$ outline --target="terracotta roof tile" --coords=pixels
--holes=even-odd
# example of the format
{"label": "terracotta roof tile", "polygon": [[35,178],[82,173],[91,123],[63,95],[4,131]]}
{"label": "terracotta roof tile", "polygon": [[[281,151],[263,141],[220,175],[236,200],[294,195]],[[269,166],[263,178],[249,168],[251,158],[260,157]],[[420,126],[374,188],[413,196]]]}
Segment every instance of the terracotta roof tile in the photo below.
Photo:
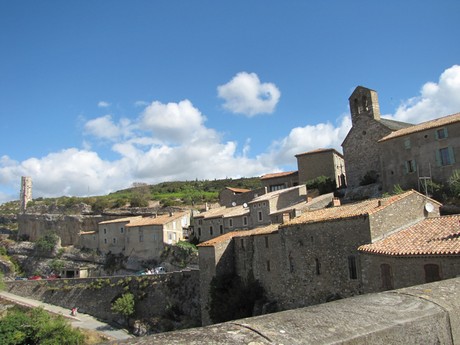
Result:
{"label": "terracotta roof tile", "polygon": [[298,174],[298,171],[291,171],[289,172],[283,172],[267,174],[263,175],[260,179],[265,180],[263,179],[268,179],[282,177]]}
{"label": "terracotta roof tile", "polygon": [[226,187],[226,189],[231,191],[235,193],[244,193],[252,191],[250,189],[236,188],[230,187]]}
{"label": "terracotta roof tile", "polygon": [[443,126],[457,122],[460,122],[460,112],[455,114],[439,118],[429,121],[421,123],[420,124],[405,128],[393,132],[379,140],[379,142],[385,141],[391,139],[413,133],[423,131],[429,129]]}
{"label": "terracotta roof tile", "polygon": [[[413,190],[401,194],[390,196],[385,198],[371,199],[356,203],[340,206],[321,209],[304,213],[298,217],[293,219],[289,222],[281,226],[284,227],[295,224],[302,224],[320,222],[363,216],[372,214],[381,210],[397,201],[398,201],[414,193],[420,194]],[[433,202],[439,204],[438,202],[430,199]]]}
{"label": "terracotta roof tile", "polygon": [[162,225],[170,222],[171,221],[178,219],[182,217],[188,213],[186,212],[177,212],[172,215],[169,214],[159,215],[155,217],[144,217],[132,220],[129,224],[126,225],[126,227],[136,227],[141,226],[158,225]]}
{"label": "terracotta roof tile", "polygon": [[209,240],[199,244],[198,247],[211,247],[217,244],[222,243],[236,237],[245,237],[259,235],[265,235],[275,233],[278,231],[278,224],[272,224],[270,225],[249,230],[243,230],[230,232]]}
{"label": "terracotta roof tile", "polygon": [[400,231],[374,243],[361,246],[357,250],[367,253],[394,256],[438,255],[460,255],[460,215],[453,215],[451,216],[444,216],[426,219],[406,229]]}
{"label": "terracotta roof tile", "polygon": [[127,217],[110,220],[100,222],[97,224],[110,224],[124,222],[130,222],[132,220],[137,219],[143,217],[141,216],[134,216],[130,217]]}

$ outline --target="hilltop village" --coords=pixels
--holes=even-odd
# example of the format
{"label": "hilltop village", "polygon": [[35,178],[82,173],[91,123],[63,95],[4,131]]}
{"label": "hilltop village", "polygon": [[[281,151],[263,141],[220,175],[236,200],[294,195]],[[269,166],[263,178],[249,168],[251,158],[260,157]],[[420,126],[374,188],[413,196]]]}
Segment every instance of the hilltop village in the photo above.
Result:
{"label": "hilltop village", "polygon": [[[457,199],[460,191],[460,113],[437,118],[420,124],[411,124],[381,118],[377,91],[358,86],[349,98],[352,127],[342,144],[343,154],[332,148],[321,148],[296,155],[298,170],[268,174],[261,177],[262,188],[254,190],[228,187],[220,192],[218,205],[201,210],[187,209],[172,209],[162,214],[112,216],[57,217],[53,227],[63,246],[73,246],[83,251],[94,251],[124,257],[134,262],[158,261],[166,247],[185,240],[197,242],[199,279],[198,295],[202,326],[224,320],[223,312],[217,312],[216,285],[226,282],[227,290],[252,287],[261,293],[249,301],[249,315],[229,314],[229,318],[235,316],[247,316],[313,305],[362,294],[400,288],[460,276],[460,214],[445,214],[442,204],[433,196],[436,186],[451,184]],[[38,219],[26,211],[31,192],[31,180],[23,177],[21,197],[22,214],[18,215],[19,235],[35,241],[47,231],[49,219]],[[63,276],[84,278],[98,275],[94,272],[79,269],[63,271]]]}

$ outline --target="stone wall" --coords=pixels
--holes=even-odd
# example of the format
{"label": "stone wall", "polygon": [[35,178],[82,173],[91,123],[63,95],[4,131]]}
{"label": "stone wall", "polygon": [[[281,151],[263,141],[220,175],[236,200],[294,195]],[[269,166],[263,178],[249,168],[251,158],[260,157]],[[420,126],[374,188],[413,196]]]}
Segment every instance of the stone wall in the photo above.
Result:
{"label": "stone wall", "polygon": [[367,116],[363,115],[357,118],[342,145],[344,155],[346,170],[348,187],[351,188],[359,186],[362,179],[368,172],[373,170],[379,173],[380,169],[379,149],[377,141],[391,132],[388,128],[384,126],[379,122]]}
{"label": "stone wall", "polygon": [[[382,176],[383,188],[384,191],[392,191],[395,185],[399,185],[405,189],[411,188],[418,189],[419,184],[418,177],[432,177],[433,181],[440,182],[447,182],[455,169],[460,169],[460,146],[459,142],[460,130],[460,121],[443,127],[447,129],[447,137],[442,139],[436,139],[436,131],[441,128],[433,128],[388,140],[379,143]],[[440,166],[436,159],[438,150],[442,148],[450,148],[453,150],[455,161],[453,165]],[[407,171],[405,166],[405,162],[410,160],[415,162],[415,170],[411,172]]]}
{"label": "stone wall", "polygon": [[398,345],[441,344],[445,345],[460,344],[460,278],[448,280],[388,292],[364,295],[320,305],[238,320],[206,327],[190,329],[178,332],[172,332],[116,342],[116,344],[156,345],[169,344],[217,344],[221,345],[260,344],[306,344],[381,345],[393,344]]}
{"label": "stone wall", "polygon": [[361,253],[362,277],[364,289],[364,293],[384,291],[386,288],[382,279],[382,272],[381,265],[388,265],[389,269],[389,279],[391,280],[392,288],[397,289],[426,283],[425,265],[430,264],[439,266],[440,279],[445,279],[454,278],[460,276],[460,271],[459,258],[454,256],[447,256],[403,257],[399,257]]}
{"label": "stone wall", "polygon": [[242,205],[248,202],[257,197],[267,193],[267,187],[262,187],[260,188],[243,193],[235,193],[229,189],[224,189],[220,192],[219,197],[219,204],[222,206],[231,207],[233,206],[233,202],[237,205]]}
{"label": "stone wall", "polygon": [[6,282],[6,291],[17,295],[31,298],[66,308],[78,307],[80,311],[109,322],[118,320],[119,316],[111,312],[111,303],[126,292],[131,292],[135,297],[136,319],[162,317],[168,309],[173,308],[189,318],[196,320],[198,325],[200,324],[199,271],[194,269],[189,271],[175,272],[157,275],[139,276],[124,276],[97,278],[45,280],[31,281],[18,281]]}
{"label": "stone wall", "polygon": [[18,236],[27,236],[30,241],[35,241],[44,234],[51,231],[56,233],[61,239],[61,243],[63,246],[74,245],[79,242],[79,236],[80,232],[92,231],[97,230],[99,222],[110,219],[115,218],[113,217],[78,215],[50,214],[20,214],[18,217]]}

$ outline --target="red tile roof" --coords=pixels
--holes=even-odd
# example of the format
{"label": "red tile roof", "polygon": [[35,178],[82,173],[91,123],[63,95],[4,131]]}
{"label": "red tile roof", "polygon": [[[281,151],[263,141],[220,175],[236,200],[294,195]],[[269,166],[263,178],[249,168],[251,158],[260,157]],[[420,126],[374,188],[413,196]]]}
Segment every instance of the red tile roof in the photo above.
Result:
{"label": "red tile roof", "polygon": [[455,114],[439,118],[425,122],[409,127],[398,130],[393,132],[379,140],[379,142],[385,141],[391,139],[413,133],[423,131],[429,129],[443,126],[451,124],[456,122],[460,122],[460,112]]}
{"label": "red tile roof", "polygon": [[226,189],[231,191],[235,193],[244,193],[252,191],[250,189],[236,188],[230,187],[226,187]]}
{"label": "red tile roof", "polygon": [[248,230],[235,231],[227,233],[199,244],[198,247],[211,247],[218,243],[222,243],[233,238],[238,237],[245,237],[257,235],[265,235],[275,233],[278,231],[278,224],[272,224],[267,226]]}
{"label": "red tile roof", "polygon": [[163,225],[180,218],[187,214],[187,212],[178,212],[171,215],[169,214],[159,215],[155,217],[144,217],[135,219],[126,225],[126,227],[137,227],[141,226],[158,225]]}
{"label": "red tile roof", "polygon": [[298,174],[298,171],[291,171],[289,172],[283,172],[267,174],[263,175],[260,179],[266,179],[282,177]]}
{"label": "red tile roof", "polygon": [[441,255],[460,255],[460,215],[452,215],[426,219],[406,229],[400,231],[374,243],[361,246],[357,249],[366,253],[396,256]]}
{"label": "red tile roof", "polygon": [[[378,212],[388,206],[409,196],[414,193],[421,194],[413,190],[404,193],[383,198],[366,200],[361,202],[340,206],[321,209],[304,213],[300,216],[281,226],[284,227],[296,224],[302,224],[319,222],[349,218],[368,215]],[[440,205],[437,201],[430,199],[430,202]]]}

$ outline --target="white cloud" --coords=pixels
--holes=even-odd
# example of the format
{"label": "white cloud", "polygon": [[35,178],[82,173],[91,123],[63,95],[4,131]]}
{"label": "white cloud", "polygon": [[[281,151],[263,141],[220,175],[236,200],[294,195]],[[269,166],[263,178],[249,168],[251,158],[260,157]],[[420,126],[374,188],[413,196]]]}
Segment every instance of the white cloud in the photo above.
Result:
{"label": "white cloud", "polygon": [[111,115],[106,115],[101,117],[87,121],[84,127],[85,134],[90,135],[102,139],[115,140],[121,136],[130,136],[133,128],[129,119],[121,119],[119,123],[117,124],[114,123]]}
{"label": "white cloud", "polygon": [[[158,183],[163,181],[256,176],[285,169],[296,169],[296,154],[320,148],[334,148],[341,152],[341,144],[351,126],[350,114],[342,114],[335,124],[331,122],[312,124],[294,128],[285,136],[274,141],[264,153],[251,157],[251,138],[242,143],[222,140],[223,135],[215,130],[206,126],[206,118],[188,99],[177,103],[152,102],[141,113],[138,119],[127,119],[115,120],[110,114],[87,121],[84,126],[85,140],[84,149],[70,148],[38,158],[32,158],[19,162],[7,156],[0,157],[0,202],[18,198],[20,176],[32,176],[34,197],[69,195],[77,196],[106,194],[112,191],[128,187],[134,182]],[[394,118],[404,121],[418,122],[460,111],[460,105],[460,66],[453,66],[442,73],[437,83],[430,82],[423,85],[420,96],[404,102],[396,111]],[[105,160],[93,149],[98,146],[91,142],[93,138],[108,140],[112,143],[112,151],[120,156],[115,160]]]}
{"label": "white cloud", "polygon": [[454,65],[443,72],[440,77],[438,82],[428,82],[423,85],[420,91],[420,95],[403,102],[398,108],[393,116],[389,117],[397,120],[417,124],[429,120],[459,112],[460,108],[460,65]]}
{"label": "white cloud", "polygon": [[311,151],[320,148],[335,148],[338,152],[342,152],[341,145],[346,135],[351,127],[351,119],[349,114],[345,114],[339,120],[338,126],[334,126],[332,123],[321,123],[314,125],[308,125],[304,127],[297,127],[292,129],[288,135],[280,140],[274,141],[267,152],[259,157],[265,165],[273,166],[288,165],[296,162],[295,154]]}
{"label": "white cloud", "polygon": [[225,100],[224,108],[232,112],[246,115],[250,117],[264,113],[272,113],[275,109],[280,97],[280,92],[274,83],[261,83],[258,77],[255,73],[239,72],[232,80],[226,84],[217,87],[218,96]]}
{"label": "white cloud", "polygon": [[105,108],[110,106],[111,104],[107,102],[103,101],[99,101],[101,102],[98,102],[98,107],[101,108]]}

